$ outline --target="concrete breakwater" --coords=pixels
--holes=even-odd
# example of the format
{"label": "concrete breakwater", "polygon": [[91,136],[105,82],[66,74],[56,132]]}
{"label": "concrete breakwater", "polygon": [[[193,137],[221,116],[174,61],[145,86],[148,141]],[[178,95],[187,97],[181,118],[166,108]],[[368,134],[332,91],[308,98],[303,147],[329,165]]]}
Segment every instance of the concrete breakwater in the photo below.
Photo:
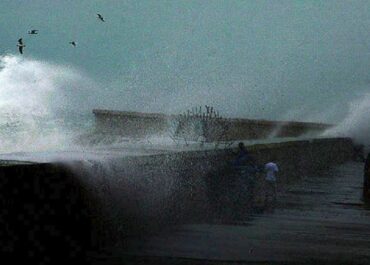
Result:
{"label": "concrete breakwater", "polygon": [[[72,161],[68,163],[5,163],[0,168],[1,221],[3,254],[11,259],[24,257],[28,261],[44,258],[61,261],[60,252],[65,259],[83,259],[87,248],[103,248],[110,245],[124,243],[124,238],[131,233],[137,233],[165,223],[180,222],[205,217],[212,213],[212,209],[215,188],[230,182],[228,164],[235,156],[230,149],[163,153],[143,156],[125,156],[96,161]],[[332,139],[318,139],[252,146],[248,148],[258,163],[262,164],[272,159],[277,161],[281,169],[280,178],[281,185],[312,173],[346,161],[353,157],[353,145],[350,138],[334,138]],[[216,190],[224,197],[233,196],[234,189]]]}
{"label": "concrete breakwater", "polygon": [[[221,140],[230,141],[240,139],[263,139],[273,135],[276,137],[296,137],[307,134],[317,135],[330,128],[332,125],[320,123],[306,122],[280,121],[275,121],[239,118],[220,118],[217,123],[219,126],[228,128],[221,137],[217,132],[209,128],[209,139],[205,138],[211,142],[216,140]],[[115,111],[94,109],[93,113],[95,117],[96,132],[100,133],[130,137],[144,137],[154,135],[167,135],[180,115],[168,115],[161,113],[147,113],[123,111]],[[200,132],[194,132],[192,127],[201,125],[201,117],[196,117],[192,121],[183,125],[183,129],[189,133],[192,131],[196,134]],[[211,128],[215,124],[209,124]]]}

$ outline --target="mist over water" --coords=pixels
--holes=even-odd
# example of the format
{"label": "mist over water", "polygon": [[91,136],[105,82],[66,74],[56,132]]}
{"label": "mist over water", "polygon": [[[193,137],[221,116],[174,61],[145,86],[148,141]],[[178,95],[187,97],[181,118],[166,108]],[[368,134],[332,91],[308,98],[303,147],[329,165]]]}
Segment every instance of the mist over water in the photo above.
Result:
{"label": "mist over water", "polygon": [[[99,94],[100,86],[80,70],[70,66],[57,64],[29,58],[24,58],[14,55],[6,55],[0,57],[0,147],[0,153],[23,152],[58,151],[76,149],[76,141],[80,135],[93,131],[94,123],[91,111],[95,106],[99,106],[99,102],[95,96]],[[368,137],[370,133],[370,93],[365,96],[355,99],[350,103],[346,115],[331,129],[325,132],[322,136],[351,136],[359,143],[370,144]],[[131,145],[144,146],[150,144],[159,146],[168,145],[170,140],[168,137],[153,136],[152,138],[139,142],[123,143],[126,147]],[[305,111],[307,117],[316,115],[314,111],[310,111],[306,109],[289,109],[281,120],[293,120]],[[335,105],[328,108],[327,112],[320,113],[321,117],[330,116],[333,112],[342,111],[343,106]],[[112,148],[122,146],[122,139],[118,139],[108,142]],[[273,137],[281,128],[277,128],[269,135]]]}
{"label": "mist over water", "polygon": [[366,145],[366,149],[370,149],[370,93],[368,93],[362,97],[357,99],[350,103],[348,114],[335,126],[324,133],[323,136],[340,136],[349,137],[353,138],[355,142]]}

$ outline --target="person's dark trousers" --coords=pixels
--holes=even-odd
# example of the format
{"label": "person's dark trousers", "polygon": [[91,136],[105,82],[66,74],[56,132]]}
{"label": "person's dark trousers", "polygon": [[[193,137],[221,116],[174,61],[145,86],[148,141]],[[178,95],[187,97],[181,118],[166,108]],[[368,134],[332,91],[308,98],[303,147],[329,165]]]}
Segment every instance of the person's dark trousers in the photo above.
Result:
{"label": "person's dark trousers", "polygon": [[369,187],[370,189],[369,184],[369,175],[368,173],[364,173],[363,190],[363,199],[365,200],[369,200],[370,198]]}

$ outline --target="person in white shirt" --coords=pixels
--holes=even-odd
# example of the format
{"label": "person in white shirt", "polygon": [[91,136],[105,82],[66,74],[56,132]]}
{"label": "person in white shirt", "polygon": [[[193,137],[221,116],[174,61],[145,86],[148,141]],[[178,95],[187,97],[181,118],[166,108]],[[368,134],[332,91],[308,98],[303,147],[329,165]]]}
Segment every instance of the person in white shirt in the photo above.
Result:
{"label": "person in white shirt", "polygon": [[276,189],[277,173],[279,170],[279,169],[276,163],[272,162],[269,162],[265,164],[264,169],[266,174],[265,176],[266,190],[265,197],[265,201],[269,200],[268,199],[268,197],[272,197],[273,202],[277,201],[276,200]]}

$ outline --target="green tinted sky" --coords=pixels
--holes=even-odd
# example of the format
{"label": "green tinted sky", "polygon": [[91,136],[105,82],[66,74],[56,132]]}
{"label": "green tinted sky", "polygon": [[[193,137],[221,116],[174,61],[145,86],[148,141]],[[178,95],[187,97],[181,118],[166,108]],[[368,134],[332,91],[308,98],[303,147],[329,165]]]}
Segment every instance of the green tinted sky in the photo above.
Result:
{"label": "green tinted sky", "polygon": [[[27,1],[1,0],[0,5],[0,53],[17,53],[16,42],[19,37],[23,37],[26,44],[25,57],[75,66],[84,71],[98,83],[101,89],[92,91],[97,99],[93,106],[121,109],[176,112],[200,104],[211,104],[227,115],[280,119],[285,118],[336,121],[345,114],[347,103],[369,91],[370,75],[370,1],[200,1],[163,1],[159,0],[147,1],[103,1],[89,0],[83,1],[31,0]],[[40,29],[39,36],[29,36],[26,32],[32,28]],[[107,23],[100,23],[96,18],[96,12],[103,14]],[[78,48],[73,48],[67,43],[72,40],[78,41]],[[321,115],[323,110],[327,113],[326,118]]]}

